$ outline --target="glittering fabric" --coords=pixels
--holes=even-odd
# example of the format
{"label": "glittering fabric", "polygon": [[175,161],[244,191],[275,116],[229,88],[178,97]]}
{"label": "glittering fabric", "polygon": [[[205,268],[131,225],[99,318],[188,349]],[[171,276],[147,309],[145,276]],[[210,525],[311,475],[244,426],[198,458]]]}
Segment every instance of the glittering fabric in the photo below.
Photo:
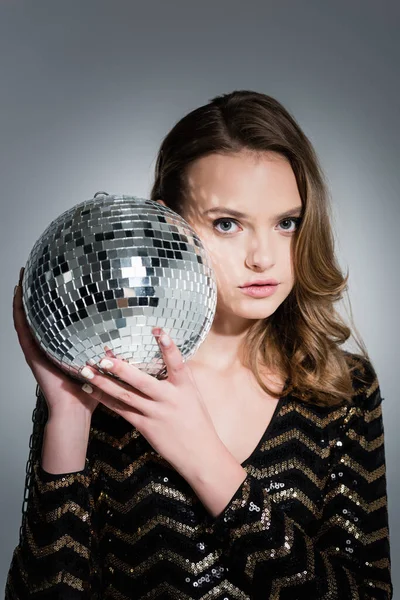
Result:
{"label": "glittering fabric", "polygon": [[[79,472],[56,475],[44,472],[38,460],[35,464],[33,493],[29,499],[24,541],[15,548],[6,585],[6,600],[26,599],[127,599],[226,600],[367,599],[386,600],[392,597],[382,402],[378,380],[370,363],[348,353],[349,361],[357,367],[353,373],[354,406],[320,407],[306,403],[290,395],[280,399],[272,419],[253,453],[242,464],[248,474],[223,511],[215,518],[209,513],[188,484],[151,446],[139,432],[120,416],[100,404],[93,416],[85,470]],[[368,384],[360,383],[358,373],[368,377]]]}

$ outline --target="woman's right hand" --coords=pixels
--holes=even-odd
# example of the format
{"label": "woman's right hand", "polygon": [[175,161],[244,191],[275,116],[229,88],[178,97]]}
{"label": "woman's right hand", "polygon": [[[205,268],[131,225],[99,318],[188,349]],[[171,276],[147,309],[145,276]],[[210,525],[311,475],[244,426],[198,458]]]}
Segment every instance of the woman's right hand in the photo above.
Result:
{"label": "woman's right hand", "polygon": [[[46,400],[49,411],[48,418],[68,412],[82,414],[91,416],[98,404],[95,399],[81,389],[82,382],[75,380],[55,365],[40,348],[30,330],[26,317],[22,301],[22,290],[21,286],[24,268],[21,268],[19,282],[13,301],[13,313],[14,325],[25,359],[33,374]],[[108,350],[107,354],[114,356],[112,352]]]}

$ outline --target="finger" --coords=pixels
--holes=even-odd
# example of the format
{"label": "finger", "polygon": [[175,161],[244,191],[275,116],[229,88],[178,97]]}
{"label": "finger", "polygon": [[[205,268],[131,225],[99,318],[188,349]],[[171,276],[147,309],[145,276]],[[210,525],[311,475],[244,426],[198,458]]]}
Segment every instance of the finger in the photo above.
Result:
{"label": "finger", "polygon": [[146,416],[136,408],[132,406],[128,406],[126,403],[119,400],[90,384],[82,384],[81,389],[91,396],[95,401],[99,402],[117,414],[128,420],[133,425],[138,428],[143,426],[143,420]]}
{"label": "finger", "polygon": [[[25,271],[24,267],[21,267],[19,275],[19,280],[17,285],[16,285],[14,289],[13,304],[13,308],[16,308],[23,311],[23,307],[22,300],[22,284],[24,269]],[[24,313],[24,311],[23,314],[25,317]]]}
{"label": "finger", "polygon": [[159,344],[168,373],[168,380],[172,382],[176,381],[180,381],[188,378],[188,372],[181,353],[179,349],[174,342],[171,337],[166,334],[161,328],[153,328],[152,332]]}
{"label": "finger", "polygon": [[129,385],[122,382],[115,382],[109,377],[100,373],[87,365],[78,372],[86,379],[90,386],[95,386],[94,390],[97,394],[93,397],[103,403],[102,393],[107,397],[107,402],[118,401],[115,406],[122,408],[128,409],[132,408],[144,414],[149,415],[155,403],[151,398],[141,394],[139,390],[134,389]]}
{"label": "finger", "polygon": [[111,358],[117,358],[115,354],[113,352],[108,346],[104,346],[105,354]]}
{"label": "finger", "polygon": [[20,268],[19,279],[19,285],[22,286],[23,275],[25,270],[25,268],[23,267]]}
{"label": "finger", "polygon": [[[118,358],[118,356],[114,354],[112,350],[107,346],[104,346],[104,348],[106,352],[107,355],[113,358]],[[123,358],[122,359],[120,359],[128,363],[127,359]]]}
{"label": "finger", "polygon": [[14,327],[17,333],[18,339],[22,349],[27,359],[31,357],[32,353],[36,352],[36,342],[30,330],[26,317],[22,301],[22,290],[21,286],[18,286],[13,301],[13,317]]}
{"label": "finger", "polygon": [[[158,380],[154,377],[142,371],[134,365],[130,364],[119,358],[107,358],[105,362],[101,361],[97,366],[108,374],[102,375],[105,379],[104,385],[120,386],[120,382],[124,382],[126,389],[134,388],[135,392],[143,395],[144,397],[159,401],[165,399],[166,388],[165,383]],[[104,390],[112,395],[116,395],[117,391],[114,386]],[[120,381],[114,383],[114,378],[107,375],[116,376]],[[102,374],[98,370],[96,373]]]}
{"label": "finger", "polygon": [[[16,292],[13,299],[13,313],[14,323],[19,329],[24,328],[25,324],[27,324],[27,321],[23,305],[22,298],[22,288],[18,285]],[[30,329],[29,332],[30,334]]]}

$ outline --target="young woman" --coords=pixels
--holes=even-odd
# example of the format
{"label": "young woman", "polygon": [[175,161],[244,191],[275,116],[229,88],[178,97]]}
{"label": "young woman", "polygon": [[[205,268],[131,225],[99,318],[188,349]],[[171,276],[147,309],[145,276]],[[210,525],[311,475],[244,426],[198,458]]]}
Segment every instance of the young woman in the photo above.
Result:
{"label": "young woman", "polygon": [[122,381],[87,366],[85,388],[56,369],[37,348],[27,328],[19,286],[14,301],[14,321],[21,347],[38,383],[37,393],[48,414],[41,442],[31,457],[31,493],[7,580],[6,599],[38,598],[193,599],[392,599],[382,402],[378,378],[363,344],[359,355],[340,348],[352,333],[334,308],[347,289],[348,274],[344,277],[335,258],[327,189],[315,152],[294,118],[273,98],[253,91],[237,91],[217,97],[183,117],[164,138],[157,158],[155,180],[150,197],[181,214],[198,233],[211,255],[218,285],[217,311],[209,334],[192,359],[185,362],[173,340],[162,347],[165,332],[155,330],[169,375],[163,380],[149,376],[106,350],[110,368]]}

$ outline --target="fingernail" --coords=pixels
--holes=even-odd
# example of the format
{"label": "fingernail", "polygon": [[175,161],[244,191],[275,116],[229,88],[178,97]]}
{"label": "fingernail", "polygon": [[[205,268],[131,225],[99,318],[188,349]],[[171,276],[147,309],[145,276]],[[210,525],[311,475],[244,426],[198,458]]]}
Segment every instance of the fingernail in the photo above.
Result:
{"label": "fingernail", "polygon": [[171,344],[171,340],[167,334],[163,334],[160,338],[160,343],[165,347],[169,347]]}
{"label": "fingernail", "polygon": [[85,377],[89,379],[95,378],[94,377],[94,373],[89,368],[85,366],[81,371],[81,374]]}
{"label": "fingernail", "polygon": [[105,353],[109,356],[113,358],[117,358],[113,351],[108,346],[104,346]]}
{"label": "fingernail", "polygon": [[113,366],[113,362],[108,359],[102,359],[100,363],[99,364],[100,367],[104,369],[111,369]]}
{"label": "fingernail", "polygon": [[18,289],[19,285],[17,284],[14,289],[14,298]]}
{"label": "fingernail", "polygon": [[86,392],[90,394],[93,392],[93,387],[90,385],[86,383],[84,384],[83,384],[81,389]]}

